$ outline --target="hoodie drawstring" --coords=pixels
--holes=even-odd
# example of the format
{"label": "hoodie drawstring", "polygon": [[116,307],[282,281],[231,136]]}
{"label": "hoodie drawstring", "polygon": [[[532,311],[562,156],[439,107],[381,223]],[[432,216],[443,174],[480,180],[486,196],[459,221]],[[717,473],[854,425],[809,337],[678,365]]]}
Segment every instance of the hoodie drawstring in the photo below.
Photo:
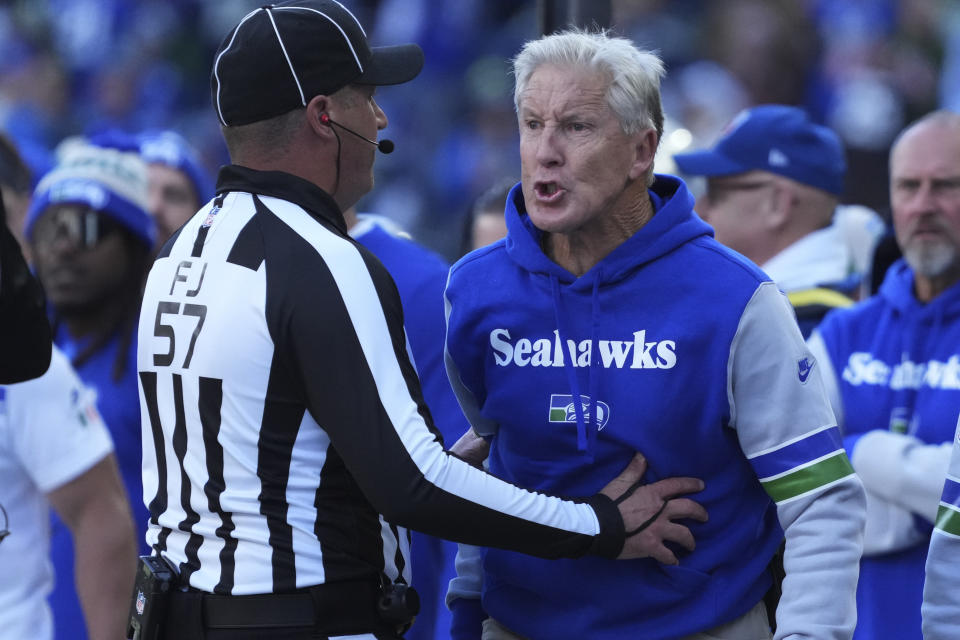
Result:
{"label": "hoodie drawstring", "polygon": [[[577,425],[577,451],[588,452],[588,457],[592,459],[592,453],[600,421],[597,415],[597,389],[600,377],[597,370],[599,359],[597,337],[599,321],[599,297],[598,293],[600,278],[594,280],[592,295],[591,341],[590,362],[588,370],[589,414],[591,428],[588,428],[583,409],[583,398],[576,370],[576,350],[567,354],[569,358],[563,358],[565,371],[572,396]],[[561,350],[566,350],[568,332],[564,314],[561,309],[560,283],[557,277],[551,274],[550,279],[555,319]]]}
{"label": "hoodie drawstring", "polygon": [[[573,402],[577,425],[577,451],[587,451],[586,429],[584,420],[579,382],[576,376],[574,359],[576,355],[575,351],[569,354],[569,362],[564,358],[564,366],[571,392],[573,396]],[[562,349],[568,344],[566,327],[560,307],[560,299],[559,282],[555,275],[550,274],[550,278],[553,297],[553,304],[556,324]]]}
{"label": "hoodie drawstring", "polygon": [[903,433],[915,436],[919,425],[918,418],[915,414],[917,396],[929,374],[930,358],[927,345],[938,343],[937,339],[943,330],[944,318],[944,305],[938,305],[929,311],[932,316],[930,331],[926,334],[921,328],[923,310],[911,309],[902,311],[907,329],[902,332],[900,339],[900,361],[898,365],[901,369],[899,384],[900,388],[895,390],[889,429],[896,431],[903,428]]}
{"label": "hoodie drawstring", "polygon": [[592,286],[591,315],[591,357],[588,378],[588,388],[590,400],[590,418],[594,428],[588,430],[588,449],[591,453],[591,458],[595,447],[596,437],[600,427],[600,419],[597,408],[597,397],[600,374],[599,367],[601,356],[598,347],[599,305],[599,284],[603,278],[599,266]]}

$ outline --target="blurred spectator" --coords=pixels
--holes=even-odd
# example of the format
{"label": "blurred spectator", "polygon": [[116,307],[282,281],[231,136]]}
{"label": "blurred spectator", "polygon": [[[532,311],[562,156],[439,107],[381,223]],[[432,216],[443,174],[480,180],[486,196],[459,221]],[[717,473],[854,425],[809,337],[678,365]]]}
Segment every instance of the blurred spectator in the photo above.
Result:
{"label": "blurred spectator", "polygon": [[805,102],[808,81],[816,63],[817,35],[814,25],[806,12],[804,3],[793,0],[734,0],[723,3],[706,3],[706,12],[702,24],[702,34],[707,34],[707,56],[730,71],[744,87],[752,104],[776,103],[793,105]]}
{"label": "blurred spectator", "polygon": [[115,130],[91,137],[91,142],[100,146],[138,153],[147,164],[148,178],[148,212],[153,216],[157,229],[156,249],[160,248],[213,194],[213,183],[205,167],[200,164],[195,151],[183,137],[173,130],[145,132],[137,135],[127,135]]}
{"label": "blurred spectator", "polygon": [[[92,146],[82,141],[68,140],[58,150],[59,164],[40,180],[27,215],[26,236],[32,245],[37,273],[48,294],[55,343],[66,354],[84,382],[96,391],[98,406],[111,432],[121,473],[132,508],[141,553],[147,552],[144,536],[148,515],[142,499],[140,414],[137,381],[135,332],[143,283],[156,238],[153,221],[145,209],[147,189],[146,164],[135,154]],[[73,556],[69,534],[62,522],[55,518],[52,531],[52,556],[58,579],[51,599],[58,638],[83,639],[81,611],[74,591]]]}
{"label": "blurred spectator", "polygon": [[473,203],[464,221],[460,251],[460,257],[473,250],[488,245],[506,236],[507,232],[504,211],[509,190],[519,181],[514,178],[504,178],[497,181],[479,196]]}
{"label": "blurred spectator", "polygon": [[[740,113],[713,149],[675,155],[674,160],[684,173],[707,177],[706,194],[697,201],[697,212],[714,227],[717,240],[754,261],[786,292],[795,310],[805,338],[831,308],[851,306],[853,298],[858,297],[874,242],[883,230],[882,220],[874,213],[872,223],[865,208],[843,214],[840,227],[833,223],[843,189],[846,166],[842,144],[834,132],[811,122],[803,109],[781,105],[762,105]],[[856,242],[856,256],[849,240],[852,236]]]}
{"label": "blurred spectator", "polygon": [[194,152],[182,137],[171,131],[144,134],[140,139],[139,152],[148,165],[148,210],[154,217],[158,231],[157,246],[159,247],[213,195],[213,184],[205,169],[199,165]]}
{"label": "blurred spectator", "polygon": [[937,518],[955,430],[960,389],[957,346],[960,341],[960,114],[940,110],[912,124],[896,140],[890,155],[890,195],[896,239],[905,256],[888,269],[879,293],[854,307],[830,313],[809,339],[809,347],[821,369],[838,422],[845,431],[844,446],[867,492],[867,520],[857,595],[858,619],[855,640],[921,640],[921,597],[925,579],[924,566],[932,527]]}
{"label": "blurred spectator", "polygon": [[887,206],[887,152],[894,137],[906,123],[935,108],[938,104],[939,76],[949,31],[945,29],[950,5],[939,0],[875,0],[868,2],[857,0],[814,0],[810,10],[821,38],[820,60],[808,102],[820,119],[838,132],[847,148],[850,167],[847,196],[849,201],[862,203],[878,211]]}

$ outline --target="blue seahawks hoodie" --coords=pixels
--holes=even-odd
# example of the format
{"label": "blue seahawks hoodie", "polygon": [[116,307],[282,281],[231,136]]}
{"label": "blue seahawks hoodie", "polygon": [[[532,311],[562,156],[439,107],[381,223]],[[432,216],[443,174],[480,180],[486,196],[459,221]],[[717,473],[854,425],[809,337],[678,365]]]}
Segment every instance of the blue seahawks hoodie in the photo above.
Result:
{"label": "blue seahawks hoodie", "polygon": [[[863,433],[882,428],[911,435],[930,445],[952,440],[960,407],[960,285],[955,285],[924,305],[913,294],[913,272],[902,259],[889,268],[878,294],[852,308],[830,312],[818,329],[837,375],[844,414],[845,445],[850,455]],[[902,551],[863,558],[857,596],[859,617],[855,638],[878,640],[921,640],[921,604],[928,537],[921,543]],[[929,534],[933,524],[915,516],[916,527]]]}
{"label": "blue seahawks hoodie", "polygon": [[[487,614],[519,634],[532,639],[669,639],[709,629],[743,615],[760,601],[772,583],[767,566],[784,537],[783,528],[807,517],[816,533],[805,543],[836,552],[838,573],[803,588],[822,590],[803,621],[785,620],[785,630],[804,626],[819,638],[848,638],[853,625],[852,598],[863,506],[863,493],[843,452],[817,370],[809,358],[786,300],[755,265],[719,244],[693,210],[693,198],[681,180],[660,175],[649,193],[656,213],[649,222],[580,278],[551,261],[540,248],[541,233],[527,217],[519,184],[510,194],[506,210],[508,238],[462,258],[451,270],[447,288],[447,366],[452,385],[476,432],[491,438],[489,471],[518,485],[559,495],[586,496],[598,492],[640,450],[648,460],[647,482],[675,476],[695,476],[705,480],[706,489],[692,497],[706,508],[711,519],[703,524],[687,522],[697,542],[694,553],[679,553],[680,566],[664,566],[649,558],[627,561],[588,558],[548,561],[494,548],[484,551],[482,605]],[[835,532],[810,522],[827,518],[855,542],[833,550]],[[750,305],[764,308],[763,321],[746,322]],[[799,553],[797,568],[810,563],[810,553]],[[831,608],[836,614],[832,620],[815,620]],[[740,347],[757,351],[736,361]],[[731,371],[742,378],[734,391]]]}

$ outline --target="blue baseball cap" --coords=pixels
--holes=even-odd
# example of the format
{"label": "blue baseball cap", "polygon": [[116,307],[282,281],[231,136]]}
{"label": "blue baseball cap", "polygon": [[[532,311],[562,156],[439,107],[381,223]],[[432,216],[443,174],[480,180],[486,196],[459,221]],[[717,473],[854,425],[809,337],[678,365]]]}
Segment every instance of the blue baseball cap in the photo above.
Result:
{"label": "blue baseball cap", "polygon": [[782,105],[761,105],[742,111],[735,117],[712,149],[673,155],[680,172],[694,176],[718,177],[760,170],[774,173],[839,196],[843,193],[846,164],[843,146],[838,136],[829,128],[813,123],[802,108]]}

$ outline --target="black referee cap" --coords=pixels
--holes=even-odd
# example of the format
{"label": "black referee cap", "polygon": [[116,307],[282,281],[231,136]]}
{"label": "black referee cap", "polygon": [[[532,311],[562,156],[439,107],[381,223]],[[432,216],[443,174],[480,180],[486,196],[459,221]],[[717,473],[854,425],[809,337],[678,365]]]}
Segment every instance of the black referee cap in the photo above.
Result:
{"label": "black referee cap", "polygon": [[370,48],[363,27],[351,12],[336,0],[289,0],[259,8],[247,14],[222,42],[215,57],[211,78],[212,98],[220,123],[226,126],[243,125],[278,116],[307,104],[315,95],[329,95],[350,84],[389,85],[407,82],[419,73],[423,65],[423,51],[415,44]]}

